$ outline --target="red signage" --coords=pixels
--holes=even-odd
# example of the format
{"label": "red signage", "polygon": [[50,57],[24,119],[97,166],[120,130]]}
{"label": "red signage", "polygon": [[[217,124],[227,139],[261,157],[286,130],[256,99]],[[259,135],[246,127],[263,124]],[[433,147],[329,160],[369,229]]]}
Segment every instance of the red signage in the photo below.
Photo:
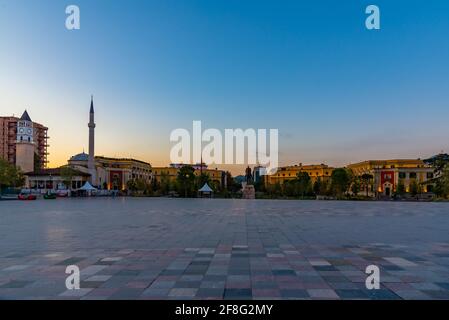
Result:
{"label": "red signage", "polygon": [[395,176],[394,171],[382,171],[381,174],[381,185],[383,189],[384,184],[388,182],[389,183],[394,186]]}

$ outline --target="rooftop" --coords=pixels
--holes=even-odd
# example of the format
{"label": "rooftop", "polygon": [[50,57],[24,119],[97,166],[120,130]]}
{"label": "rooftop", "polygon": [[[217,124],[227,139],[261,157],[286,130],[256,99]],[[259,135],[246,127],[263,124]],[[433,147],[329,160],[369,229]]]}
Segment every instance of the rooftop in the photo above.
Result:
{"label": "rooftop", "polygon": [[89,155],[87,154],[83,151],[84,152],[75,155],[70,158],[70,161],[88,161],[88,159]]}
{"label": "rooftop", "polygon": [[[65,168],[64,165],[63,167],[55,168],[42,169],[37,171],[26,173],[27,176],[60,176],[61,174],[61,169]],[[90,176],[90,174],[82,172],[78,170],[72,169],[73,175],[76,176],[82,176],[86,177]]]}
{"label": "rooftop", "polygon": [[26,110],[25,110],[20,119],[21,120],[32,122],[32,121]]}

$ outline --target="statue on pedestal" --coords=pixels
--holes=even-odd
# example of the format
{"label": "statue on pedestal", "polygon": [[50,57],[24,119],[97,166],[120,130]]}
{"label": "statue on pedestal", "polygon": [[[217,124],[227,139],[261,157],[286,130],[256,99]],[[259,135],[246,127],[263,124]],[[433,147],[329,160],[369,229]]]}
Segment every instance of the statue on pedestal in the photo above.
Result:
{"label": "statue on pedestal", "polygon": [[253,180],[253,178],[251,168],[248,166],[245,171],[245,181],[242,182],[242,198],[245,199],[255,199],[255,189],[253,185],[252,186]]}
{"label": "statue on pedestal", "polygon": [[253,180],[253,177],[251,168],[248,166],[245,171],[245,182],[248,184],[252,184]]}

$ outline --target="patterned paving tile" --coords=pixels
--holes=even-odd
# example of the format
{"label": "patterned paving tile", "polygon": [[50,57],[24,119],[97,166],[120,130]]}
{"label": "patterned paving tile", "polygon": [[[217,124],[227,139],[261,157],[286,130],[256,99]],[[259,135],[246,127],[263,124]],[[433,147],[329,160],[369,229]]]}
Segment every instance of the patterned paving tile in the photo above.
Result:
{"label": "patterned paving tile", "polygon": [[[58,202],[37,202],[34,208],[23,207],[22,203],[9,203],[2,207],[2,214],[5,218],[0,221],[0,299],[48,298],[53,299],[311,299],[449,299],[449,234],[439,226],[449,222],[449,204],[393,203],[368,202],[364,203],[313,201],[258,201],[254,203],[230,200],[216,200],[205,202],[200,200],[136,199],[91,199],[87,202],[69,199]],[[50,224],[57,213],[62,227],[83,226],[78,229],[71,229],[74,235],[63,243],[48,239],[47,235],[35,230],[36,224]],[[66,265],[78,265],[81,271],[81,290],[65,290]],[[367,290],[365,268],[372,263],[380,267],[381,290]],[[369,220],[385,226],[380,243],[378,232],[369,227]],[[11,232],[17,226],[34,236],[28,237]],[[433,219],[423,219],[430,212],[440,220],[437,225]],[[337,218],[341,225],[330,223]]]}
{"label": "patterned paving tile", "polygon": [[12,280],[0,286],[0,288],[23,288],[31,284],[33,282],[29,281],[13,280]]}
{"label": "patterned paving tile", "polygon": [[308,289],[307,292],[310,296],[311,298],[326,299],[339,299],[339,297],[335,291],[331,289]]}
{"label": "patterned paving tile", "polygon": [[226,288],[224,294],[224,298],[227,299],[233,300],[234,299],[238,300],[241,299],[251,299],[252,297],[252,291],[250,288],[238,289],[229,288],[231,289]]}
{"label": "patterned paving tile", "polygon": [[86,289],[81,288],[77,290],[67,290],[59,295],[59,297],[82,297],[87,294],[93,290],[92,288],[84,288]]}
{"label": "patterned paving tile", "polygon": [[283,298],[309,298],[310,296],[307,290],[299,289],[282,289],[281,288],[280,293]]}

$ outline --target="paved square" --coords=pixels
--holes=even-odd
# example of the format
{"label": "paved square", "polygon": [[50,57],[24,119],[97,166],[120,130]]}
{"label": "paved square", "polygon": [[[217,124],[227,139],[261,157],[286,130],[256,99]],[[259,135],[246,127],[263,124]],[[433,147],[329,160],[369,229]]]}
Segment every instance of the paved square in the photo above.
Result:
{"label": "paved square", "polygon": [[[27,201],[0,201],[0,299],[449,299],[449,203],[422,203],[246,200],[136,198],[94,198]],[[381,273],[381,289],[368,291],[365,286],[365,267],[373,264],[379,266]],[[81,290],[69,291],[65,286],[67,265],[77,265],[81,271]]]}

